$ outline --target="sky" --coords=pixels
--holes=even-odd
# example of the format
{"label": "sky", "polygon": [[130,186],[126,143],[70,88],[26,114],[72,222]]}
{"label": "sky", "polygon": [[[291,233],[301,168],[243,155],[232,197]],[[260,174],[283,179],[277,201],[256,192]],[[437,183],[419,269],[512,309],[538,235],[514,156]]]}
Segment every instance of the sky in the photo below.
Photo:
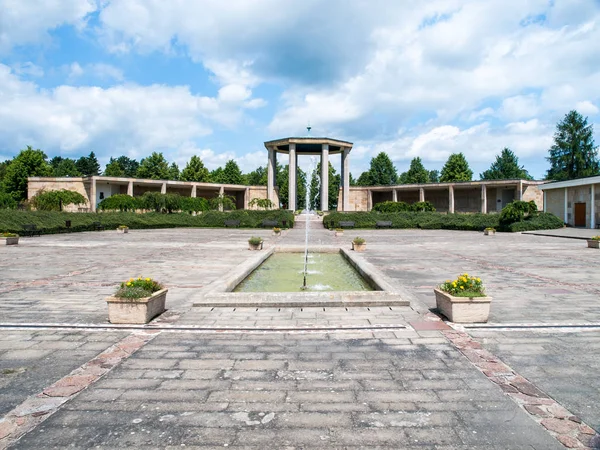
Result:
{"label": "sky", "polygon": [[[349,169],[356,179],[378,152],[387,152],[400,174],[407,170],[412,158],[419,156],[428,170],[440,170],[451,153],[464,152],[477,178],[506,146],[511,149],[534,178],[542,178],[549,166],[546,160],[557,122],[574,108],[594,125],[596,143],[600,141],[600,0],[39,0],[0,0],[0,160],[12,158],[28,145],[42,149],[49,156],[78,157],[94,151],[104,168],[110,157],[124,155],[139,159],[157,150],[182,168],[194,153],[212,170],[233,158],[245,173],[267,164],[266,140],[306,135],[309,122],[314,136],[325,136],[354,142]],[[339,156],[331,158],[339,173]]]}

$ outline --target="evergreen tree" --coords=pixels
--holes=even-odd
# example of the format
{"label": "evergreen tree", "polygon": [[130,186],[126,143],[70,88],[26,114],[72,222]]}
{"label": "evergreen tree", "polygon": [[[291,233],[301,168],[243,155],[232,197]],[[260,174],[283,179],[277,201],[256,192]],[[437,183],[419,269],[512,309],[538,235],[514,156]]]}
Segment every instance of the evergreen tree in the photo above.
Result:
{"label": "evergreen tree", "polygon": [[131,159],[126,156],[121,156],[115,159],[111,157],[109,162],[106,167],[104,171],[104,176],[123,177],[127,177],[132,178],[137,176],[137,171],[139,167],[139,163],[135,159]]}
{"label": "evergreen tree", "polygon": [[106,166],[104,171],[104,175],[106,176],[115,177],[122,177],[126,176],[123,168],[119,162],[111,157],[109,162]]}
{"label": "evergreen tree", "polygon": [[246,185],[252,186],[267,185],[267,171],[265,167],[261,166],[253,171],[245,175],[246,179]]}
{"label": "evergreen tree", "polygon": [[180,172],[179,168],[175,162],[173,162],[169,168],[169,180],[173,180],[175,181],[179,180]]}
{"label": "evergreen tree", "polygon": [[75,163],[78,171],[84,176],[96,176],[100,174],[100,165],[93,151],[86,157],[84,156],[79,158]]}
{"label": "evergreen tree", "polygon": [[[335,169],[329,161],[329,172],[328,201],[328,206],[329,210],[336,210],[338,201],[339,189],[341,182],[341,176],[337,174]],[[311,203],[310,208],[314,210],[320,209],[321,205],[321,164],[319,162],[312,174],[309,199]]]}
{"label": "evergreen tree", "polygon": [[[278,176],[278,180],[277,184],[279,189],[279,198],[281,206],[289,207],[288,203],[289,187],[289,166],[285,165]],[[306,195],[306,173],[301,168],[297,168],[296,204],[296,209],[304,209],[306,203],[305,199]]]}
{"label": "evergreen tree", "polygon": [[410,164],[409,170],[401,175],[401,182],[404,184],[414,184],[427,183],[429,180],[429,173],[424,167],[420,157],[414,157]]}
{"label": "evergreen tree", "polygon": [[137,171],[137,178],[165,180],[169,179],[170,172],[168,163],[162,153],[153,152],[149,157],[142,159],[139,167]]}
{"label": "evergreen tree", "polygon": [[371,186],[376,186],[393,185],[397,183],[398,176],[396,169],[388,155],[384,152],[381,152],[375,157],[371,159],[368,179]]}
{"label": "evergreen tree", "polygon": [[243,176],[241,171],[237,163],[233,160],[228,160],[224,168],[222,173],[220,182],[226,184],[243,185]]}
{"label": "evergreen tree", "polygon": [[583,118],[577,111],[573,110],[566,114],[562,121],[557,124],[556,131],[554,135],[554,145],[550,148],[548,160],[552,166],[547,173],[546,179],[560,181],[596,175],[600,173],[600,166],[597,149],[594,144],[592,123],[588,125],[587,118]]}
{"label": "evergreen tree", "polygon": [[77,168],[76,163],[73,159],[65,158],[54,168],[53,172],[53,176],[58,177],[75,177],[82,176],[82,174]]}
{"label": "evergreen tree", "polygon": [[352,186],[356,186],[357,184],[357,180],[353,177],[352,173],[349,173],[349,185]]}
{"label": "evergreen tree", "polygon": [[358,179],[356,181],[356,185],[359,186],[371,186],[372,184],[369,170],[364,172],[362,172]]}
{"label": "evergreen tree", "polygon": [[209,179],[211,183],[223,183],[223,167],[219,167],[214,170],[210,172],[210,177]]}
{"label": "evergreen tree", "polygon": [[471,181],[473,173],[462,152],[457,154],[451,154],[448,159],[441,172],[440,182],[450,182]]}
{"label": "evergreen tree", "polygon": [[53,172],[52,168],[47,162],[45,153],[39,149],[35,150],[29,145],[25,150],[21,150],[19,154],[11,162],[6,169],[4,180],[4,185],[6,192],[10,193],[16,201],[27,199],[27,193],[28,177],[45,177],[52,176]]}
{"label": "evergreen tree", "polygon": [[510,149],[505,147],[502,151],[501,154],[496,156],[495,162],[491,165],[489,169],[480,174],[480,180],[497,180],[522,179],[531,180],[532,178],[522,166],[519,166],[518,157]]}
{"label": "evergreen tree", "polygon": [[438,183],[439,181],[440,175],[438,170],[433,170],[429,171],[429,182],[432,183]]}
{"label": "evergreen tree", "polygon": [[4,187],[4,181],[6,174],[6,172],[11,162],[11,160],[4,160],[6,161],[0,163],[0,192],[3,192],[5,188]]}
{"label": "evergreen tree", "polygon": [[210,174],[209,170],[205,167],[201,159],[197,156],[193,155],[181,173],[180,180],[185,181],[208,182],[210,178]]}

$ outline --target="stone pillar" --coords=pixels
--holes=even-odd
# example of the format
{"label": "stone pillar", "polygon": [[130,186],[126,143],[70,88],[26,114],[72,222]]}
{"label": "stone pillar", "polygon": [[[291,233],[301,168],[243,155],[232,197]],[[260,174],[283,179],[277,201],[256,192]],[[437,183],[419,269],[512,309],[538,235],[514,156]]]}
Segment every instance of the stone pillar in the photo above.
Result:
{"label": "stone pillar", "polygon": [[276,152],[274,148],[269,148],[268,151],[267,177],[267,198],[273,202],[275,201],[274,192],[274,188],[276,181]]}
{"label": "stone pillar", "polygon": [[298,209],[298,202],[297,198],[298,194],[297,190],[298,182],[298,154],[296,151],[295,160],[295,169],[296,167],[295,173],[295,177],[294,184],[296,191],[296,197],[295,208]]}
{"label": "stone pillar", "polygon": [[398,201],[397,198],[397,191],[396,189],[392,189],[392,200],[393,202],[397,202]]}
{"label": "stone pillar", "polygon": [[567,212],[568,206],[568,188],[564,188],[564,223],[567,224],[568,222],[568,210]]}
{"label": "stone pillar", "polygon": [[454,188],[451,184],[449,187],[449,201],[448,212],[450,213],[454,213]]}
{"label": "stone pillar", "polygon": [[422,188],[419,188],[419,202],[424,202],[425,200],[425,195],[424,188],[420,187]]}
{"label": "stone pillar", "polygon": [[329,155],[329,144],[322,144],[321,163],[321,210],[326,211],[329,209],[328,200],[329,180],[328,177]]}
{"label": "stone pillar", "polygon": [[521,201],[522,201],[523,197],[523,181],[521,180],[519,180],[518,187],[518,200]]}
{"label": "stone pillar", "polygon": [[341,176],[342,184],[342,211],[349,211],[350,207],[349,202],[350,202],[349,185],[350,181],[349,162],[349,157],[350,148],[344,148],[341,155],[341,159],[342,177]]}
{"label": "stone pillar", "polygon": [[133,197],[133,181],[129,181],[128,183],[127,194],[128,195]]}
{"label": "stone pillar", "polygon": [[481,189],[481,213],[486,214],[487,214],[487,186],[484,184],[482,184]]}
{"label": "stone pillar", "polygon": [[197,185],[194,184],[192,187],[191,193],[191,197],[194,198],[198,197],[197,196]]}
{"label": "stone pillar", "polygon": [[288,182],[288,209],[294,211],[296,210],[296,179],[297,169],[296,144],[290,142],[289,147],[289,160],[288,173],[289,177]]}
{"label": "stone pillar", "polygon": [[545,189],[543,192],[543,212],[547,212],[547,206],[546,208],[547,200],[547,193]]}
{"label": "stone pillar", "polygon": [[161,186],[161,194],[166,194],[167,190],[167,183],[165,182],[163,182]]}
{"label": "stone pillar", "polygon": [[245,189],[244,198],[244,208],[245,210],[249,209],[249,204],[250,198],[249,200],[250,192],[249,188],[247,188]]}
{"label": "stone pillar", "polygon": [[[224,186],[220,186],[219,191],[219,197],[223,198],[225,194],[224,193]],[[222,211],[224,210],[222,201],[219,205],[219,211],[223,212]]]}
{"label": "stone pillar", "polygon": [[95,177],[91,177],[90,197],[90,208],[91,212],[96,212],[97,202],[96,185],[96,181]]}
{"label": "stone pillar", "polygon": [[373,206],[373,195],[372,190],[369,189],[368,191],[367,204],[367,211],[371,211]]}
{"label": "stone pillar", "polygon": [[591,186],[591,195],[590,222],[590,229],[594,229],[596,225],[595,220],[595,212],[596,214],[595,207],[595,186],[593,183]]}

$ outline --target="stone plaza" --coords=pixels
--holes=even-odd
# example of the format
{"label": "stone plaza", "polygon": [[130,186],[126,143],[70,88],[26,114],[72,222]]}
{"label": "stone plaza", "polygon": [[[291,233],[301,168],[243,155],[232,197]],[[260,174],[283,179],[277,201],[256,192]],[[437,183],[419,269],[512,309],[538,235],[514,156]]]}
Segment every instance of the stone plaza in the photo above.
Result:
{"label": "stone plaza", "polygon": [[[356,235],[366,239],[369,249],[360,256],[406,294],[411,306],[362,307],[196,307],[210,287],[257,254],[246,249],[249,236],[263,236],[266,248],[304,245],[304,230],[299,226],[275,237],[270,230],[218,229],[132,230],[127,234],[105,231],[22,238],[18,246],[0,247],[0,448],[247,448],[356,448],[521,449],[600,448],[600,318],[597,250],[586,248],[586,240],[521,233],[488,236],[475,232],[432,230],[353,230],[340,237],[322,228],[311,229],[310,244],[348,248]],[[146,326],[121,326],[108,323],[105,300],[122,280],[140,275],[160,280],[168,287],[167,312]],[[464,325],[447,324],[431,311],[435,306],[433,287],[464,272],[482,277],[493,302],[488,324]]]}

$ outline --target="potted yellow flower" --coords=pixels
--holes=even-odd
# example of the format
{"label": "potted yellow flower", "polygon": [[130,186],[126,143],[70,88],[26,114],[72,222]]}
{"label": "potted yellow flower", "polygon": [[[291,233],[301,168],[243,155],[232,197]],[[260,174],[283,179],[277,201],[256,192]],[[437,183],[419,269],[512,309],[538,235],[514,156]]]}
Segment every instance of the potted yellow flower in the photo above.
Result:
{"label": "potted yellow flower", "polygon": [[273,235],[276,236],[280,236],[281,234],[281,228],[277,227],[274,227],[273,230]]}
{"label": "potted yellow flower", "polygon": [[19,241],[19,235],[14,233],[6,232],[4,232],[0,234],[0,242],[3,241],[5,245],[17,245]]}
{"label": "potted yellow flower", "polygon": [[600,248],[600,235],[596,236],[594,236],[587,240],[588,248],[596,248],[596,249]]}
{"label": "potted yellow flower", "polygon": [[118,232],[121,233],[128,233],[129,227],[126,225],[119,225],[117,229]]}
{"label": "potted yellow flower", "polygon": [[488,227],[484,229],[484,235],[495,235],[496,233],[496,229],[492,227]]}
{"label": "potted yellow flower", "polygon": [[136,279],[132,278],[121,283],[120,286],[114,295],[106,298],[108,306],[109,318],[110,323],[123,324],[144,324],[149,322],[153,318],[161,314],[165,311],[166,296],[169,289],[164,288],[160,283],[150,278],[145,278],[141,276]]}
{"label": "potted yellow flower", "polygon": [[478,277],[470,276],[466,273],[458,276],[456,280],[448,280],[435,289],[436,302],[438,310],[452,322],[463,323],[472,323],[487,322],[489,315],[492,298],[486,295],[482,280]]}

